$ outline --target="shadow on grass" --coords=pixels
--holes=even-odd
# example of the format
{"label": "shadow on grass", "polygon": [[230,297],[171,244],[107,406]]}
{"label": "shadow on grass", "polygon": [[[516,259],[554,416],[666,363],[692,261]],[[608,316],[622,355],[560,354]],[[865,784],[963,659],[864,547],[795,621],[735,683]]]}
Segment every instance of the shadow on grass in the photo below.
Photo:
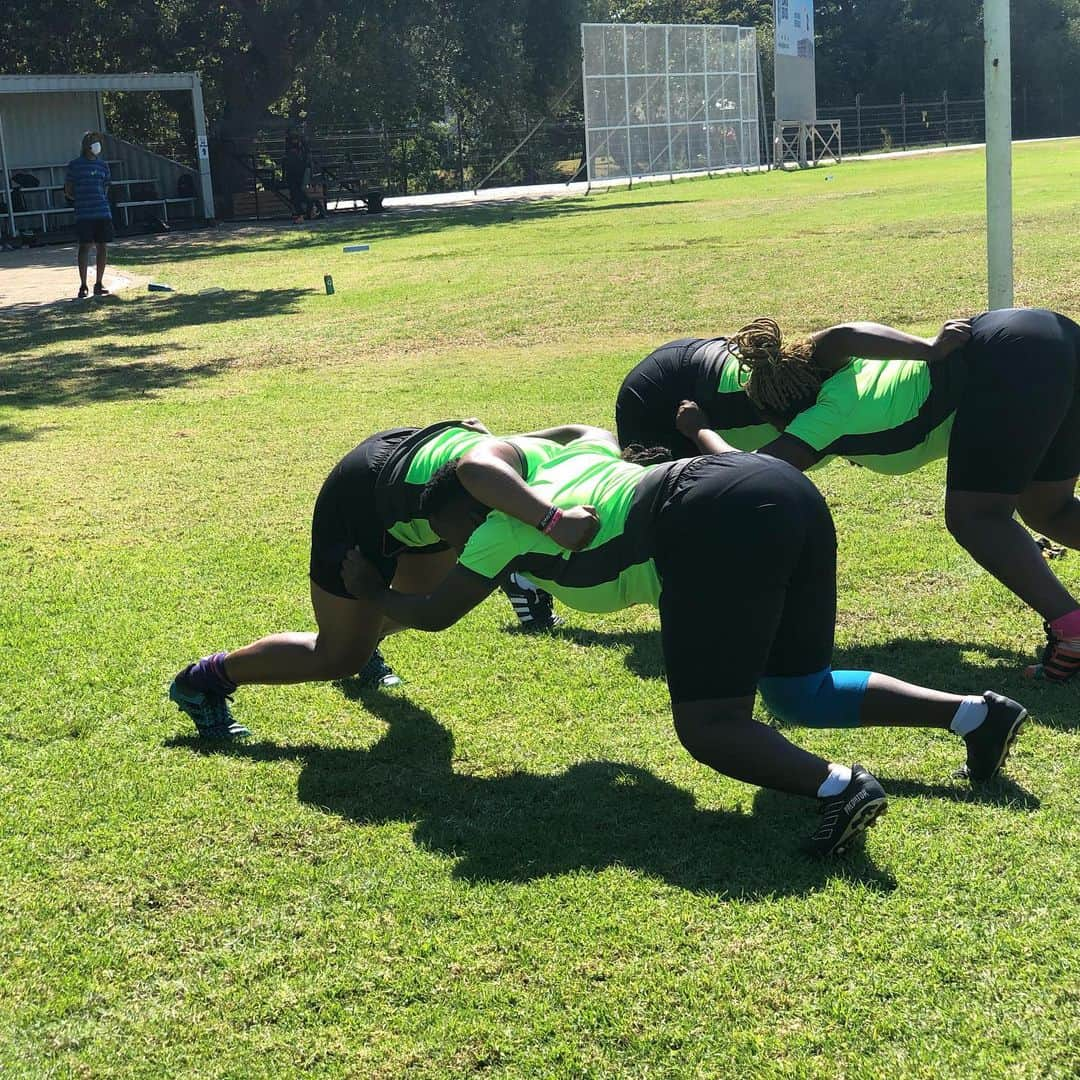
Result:
{"label": "shadow on grass", "polygon": [[[1024,703],[1036,723],[1057,730],[1074,730],[1080,727],[1080,684],[1057,685],[1023,678],[1023,669],[1035,660],[1035,652],[1026,653],[977,642],[936,639],[897,638],[879,645],[838,648],[833,655],[833,668],[877,671],[902,680],[955,693],[978,693],[991,688]],[[659,631],[600,631],[563,625],[550,632],[581,646],[622,649],[628,670],[640,677],[650,679],[665,677]]]}
{"label": "shadow on grass", "polygon": [[133,245],[125,248],[118,260],[123,266],[132,268],[223,255],[240,255],[254,252],[308,250],[315,247],[356,239],[373,242],[435,234],[449,228],[464,226],[480,228],[509,223],[538,221],[554,217],[568,218],[586,213],[644,210],[670,204],[664,200],[600,203],[581,198],[552,197],[526,201],[493,201],[472,206],[444,206],[389,209],[376,215],[358,213],[332,217],[323,223],[293,226],[286,219],[278,223],[281,241],[268,248],[266,233],[274,230],[275,222],[251,222],[247,237],[242,233],[243,225],[207,233],[195,233],[191,241]]}
{"label": "shadow on grass", "polygon": [[719,893],[742,899],[805,894],[821,888],[830,878],[841,877],[882,893],[893,890],[896,881],[859,849],[844,860],[822,862],[799,852],[799,838],[809,834],[816,822],[811,801],[759,791],[751,813],[698,809],[692,795],[636,765],[604,760],[583,762],[553,776],[521,772],[478,778],[453,769],[453,736],[431,714],[399,696],[370,691],[361,696],[366,707],[388,725],[386,735],[368,750],[268,743],[210,743],[188,736],[166,743],[201,753],[218,753],[262,762],[301,761],[298,795],[304,803],[363,825],[415,821],[414,838],[419,847],[458,859],[453,875],[471,882],[526,882],[549,876],[621,866],[694,892]]}
{"label": "shadow on grass", "polygon": [[[92,359],[99,346],[94,346],[94,339],[108,337],[147,337],[187,327],[268,317],[295,312],[300,299],[315,290],[292,288],[258,290],[234,289],[211,295],[185,294],[143,294],[127,299],[114,298],[103,304],[62,304],[41,306],[32,319],[10,315],[0,309],[0,335],[8,355],[25,350],[77,340],[84,346],[88,359]],[[0,380],[10,371],[10,362],[0,362]]]}

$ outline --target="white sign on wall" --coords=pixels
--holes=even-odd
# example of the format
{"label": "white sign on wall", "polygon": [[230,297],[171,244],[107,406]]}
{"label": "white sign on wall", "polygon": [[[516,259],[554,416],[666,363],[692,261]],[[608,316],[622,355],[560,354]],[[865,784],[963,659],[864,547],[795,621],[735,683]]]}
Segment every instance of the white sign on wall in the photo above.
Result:
{"label": "white sign on wall", "polygon": [[208,147],[208,140],[206,135],[200,135],[197,137],[198,151],[198,156],[200,160],[208,160],[209,156]]}
{"label": "white sign on wall", "polygon": [[812,0],[775,0],[776,23],[775,30],[776,54],[781,55],[812,58],[814,48],[813,11]]}

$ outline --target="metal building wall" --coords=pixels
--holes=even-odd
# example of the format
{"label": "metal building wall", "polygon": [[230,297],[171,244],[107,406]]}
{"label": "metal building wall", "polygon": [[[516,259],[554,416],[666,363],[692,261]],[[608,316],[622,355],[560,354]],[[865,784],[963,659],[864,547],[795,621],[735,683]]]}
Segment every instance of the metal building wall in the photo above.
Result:
{"label": "metal building wall", "polygon": [[82,133],[100,126],[99,95],[93,92],[75,93],[58,92],[26,94],[0,94],[0,105],[9,169],[38,165],[66,163],[80,154]]}

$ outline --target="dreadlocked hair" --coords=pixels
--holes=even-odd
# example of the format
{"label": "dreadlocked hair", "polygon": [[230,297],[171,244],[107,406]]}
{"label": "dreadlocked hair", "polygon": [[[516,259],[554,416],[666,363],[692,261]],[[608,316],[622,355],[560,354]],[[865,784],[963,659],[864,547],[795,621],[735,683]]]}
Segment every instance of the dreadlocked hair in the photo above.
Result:
{"label": "dreadlocked hair", "polygon": [[648,447],[638,444],[631,444],[622,450],[620,457],[626,462],[645,466],[673,461],[672,453],[667,447],[659,446]]}
{"label": "dreadlocked hair", "polygon": [[778,415],[790,421],[799,412],[813,403],[822,384],[828,373],[814,362],[814,344],[807,340],[784,346],[779,326],[773,319],[764,317],[754,320],[741,328],[731,339],[731,348],[739,363],[739,370],[748,374],[744,392],[762,413]]}

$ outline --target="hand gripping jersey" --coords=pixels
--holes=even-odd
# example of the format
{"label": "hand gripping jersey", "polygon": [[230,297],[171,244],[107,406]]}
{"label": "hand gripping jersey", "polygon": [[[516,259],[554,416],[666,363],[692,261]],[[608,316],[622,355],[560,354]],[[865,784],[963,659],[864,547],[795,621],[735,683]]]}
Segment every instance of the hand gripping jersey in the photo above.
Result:
{"label": "hand gripping jersey", "polygon": [[641,603],[656,605],[660,595],[660,580],[652,555],[652,526],[669,475],[685,466],[686,461],[646,467],[622,461],[618,450],[607,443],[578,439],[536,467],[529,482],[534,492],[561,509],[592,504],[600,517],[601,529],[587,548],[579,552],[567,552],[537,530],[494,510],[473,534],[459,560],[459,565],[490,581],[509,569],[524,574],[572,608],[590,612],[614,611]]}

